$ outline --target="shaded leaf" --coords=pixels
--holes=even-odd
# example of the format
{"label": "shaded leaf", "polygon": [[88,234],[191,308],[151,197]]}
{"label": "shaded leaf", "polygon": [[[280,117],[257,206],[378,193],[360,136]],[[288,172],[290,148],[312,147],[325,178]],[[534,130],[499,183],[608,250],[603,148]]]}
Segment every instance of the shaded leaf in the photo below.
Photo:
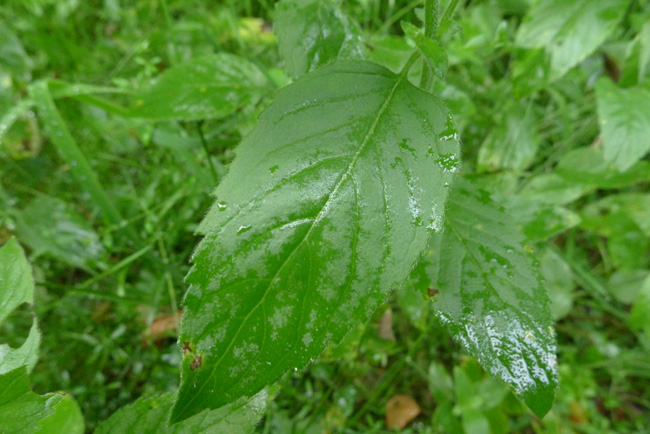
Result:
{"label": "shaded leaf", "polygon": [[455,338],[493,375],[503,379],[540,418],[551,408],[557,383],[555,341],[547,293],[541,285],[539,273],[533,260],[527,252],[523,236],[517,231],[511,218],[494,204],[488,194],[460,178],[450,195],[444,234],[434,236],[430,242],[429,251],[421,260],[413,275],[417,287],[432,285],[440,290],[433,303],[436,312]]}
{"label": "shaded leaf", "polygon": [[217,201],[198,230],[205,235],[193,258],[194,266],[187,279],[191,286],[186,296],[180,339],[189,349],[183,363],[181,390],[172,418],[179,421],[205,408],[217,408],[241,396],[248,396],[280,378],[287,370],[302,369],[329,344],[339,342],[352,327],[365,322],[396,284],[401,283],[424,248],[430,231],[440,231],[448,187],[459,165],[457,134],[446,109],[437,99],[410,84],[404,75],[396,75],[378,65],[362,61],[343,61],[324,67],[278,92],[274,103],[260,116],[258,127],[241,144],[229,173],[216,190]]}
{"label": "shaded leaf", "polygon": [[16,217],[16,233],[25,244],[30,247],[35,255],[43,254],[82,269],[91,270],[97,266],[105,254],[104,246],[85,218],[62,200],[55,198],[43,196],[32,200]]}
{"label": "shaded leaf", "polygon": [[602,149],[590,147],[585,147],[576,149],[565,154],[558,164],[555,172],[569,182],[586,186],[608,189],[625,187],[635,183],[646,181],[650,178],[650,163],[644,161],[640,161],[623,173],[619,172],[612,164],[608,164],[604,159]]}
{"label": "shaded leaf", "polygon": [[602,44],[609,35],[613,32],[628,6],[628,0],[546,0],[539,1],[530,9],[518,31],[516,42],[519,46],[526,48],[545,48],[550,55],[552,69],[556,77],[561,76],[574,66],[581,62]]}
{"label": "shaded leaf", "polygon": [[[71,397],[61,393],[52,393],[40,396],[35,394],[30,390],[29,381],[25,368],[21,367],[0,376],[0,417],[2,432],[15,434],[48,433],[56,433],[63,432],[71,434],[84,433],[84,428],[83,420],[78,408]],[[57,422],[56,426],[49,424],[52,417]],[[67,431],[57,431],[58,427],[68,427]]]}
{"label": "shaded leaf", "polygon": [[268,405],[277,393],[278,387],[274,386],[264,389],[250,399],[244,398],[215,410],[206,410],[182,422],[169,427],[167,425],[175,396],[171,394],[164,394],[153,398],[137,400],[134,404],[125,407],[115,412],[112,416],[97,427],[95,434],[197,434],[210,433],[247,434],[251,432],[264,414]]}
{"label": "shaded leaf", "polygon": [[482,171],[493,171],[503,169],[522,170],[531,164],[537,152],[539,142],[535,132],[535,123],[533,118],[525,107],[517,105],[509,105],[501,119],[492,130],[481,147],[478,157],[477,170]]}
{"label": "shaded leaf", "polygon": [[197,120],[227,117],[242,107],[255,103],[269,91],[267,79],[257,66],[242,57],[225,53],[220,53],[212,56],[199,58],[167,70],[152,84],[141,91],[136,98],[134,106],[129,113],[134,117],[158,120]]}
{"label": "shaded leaf", "polygon": [[332,0],[282,0],[276,4],[274,24],[274,31],[277,35],[279,52],[289,75],[296,78],[305,74],[336,59],[364,59],[364,51],[360,32],[354,23],[349,20]]}
{"label": "shaded leaf", "polygon": [[545,286],[548,290],[550,301],[550,309],[554,319],[559,320],[568,314],[571,310],[573,306],[574,290],[575,285],[572,272],[566,261],[557,253],[553,249],[547,248],[541,256],[540,261],[540,269],[545,281]]}
{"label": "shaded leaf", "polygon": [[650,321],[647,320],[650,318],[650,276],[644,282],[638,295],[630,312],[629,323],[631,327],[643,330],[646,335],[650,338]]}
{"label": "shaded leaf", "polygon": [[604,150],[603,155],[606,162],[611,162],[621,171],[626,171],[645,155],[650,149],[650,87],[639,86],[625,89],[617,87],[610,79],[600,79],[596,86],[597,108],[603,139]]}

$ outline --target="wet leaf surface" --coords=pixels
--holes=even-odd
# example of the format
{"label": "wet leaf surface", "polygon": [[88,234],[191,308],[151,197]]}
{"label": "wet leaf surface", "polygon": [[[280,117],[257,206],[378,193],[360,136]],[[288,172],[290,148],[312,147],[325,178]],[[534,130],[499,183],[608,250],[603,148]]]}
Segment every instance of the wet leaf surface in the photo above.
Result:
{"label": "wet leaf surface", "polygon": [[[206,408],[217,408],[242,396],[250,396],[288,371],[302,369],[331,343],[340,341],[351,328],[365,322],[396,284],[402,282],[426,245],[430,233],[441,229],[448,186],[459,166],[457,134],[446,109],[437,99],[411,85],[404,75],[396,75],[381,66],[362,61],[343,61],[324,67],[278,92],[275,102],[261,115],[258,126],[240,146],[230,172],[216,190],[216,202],[198,230],[205,236],[193,257],[194,267],[186,280],[191,286],[186,296],[180,340],[188,346],[183,365],[181,390],[171,418],[178,421]],[[198,370],[191,367],[198,356],[202,362]]]}
{"label": "wet leaf surface", "polygon": [[549,301],[547,293],[540,283],[539,273],[532,257],[527,253],[524,239],[511,218],[491,200],[489,194],[465,180],[458,179],[450,196],[444,233],[432,238],[427,252],[413,274],[416,287],[423,292],[431,284],[440,290],[433,303],[437,314],[453,335],[491,374],[504,380],[525,403],[541,418],[552,406],[557,380],[555,344],[553,324],[548,307]]}

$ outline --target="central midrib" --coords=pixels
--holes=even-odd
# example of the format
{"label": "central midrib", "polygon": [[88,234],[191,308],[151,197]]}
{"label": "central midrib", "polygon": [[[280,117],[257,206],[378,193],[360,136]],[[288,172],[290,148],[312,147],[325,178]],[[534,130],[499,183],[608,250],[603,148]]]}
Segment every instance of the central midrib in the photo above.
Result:
{"label": "central midrib", "polygon": [[[309,237],[313,229],[326,213],[329,207],[330,201],[350,175],[359,157],[367,145],[374,134],[380,120],[388,108],[397,89],[407,74],[402,73],[397,78],[386,99],[378,111],[376,116],[349,164],[347,169],[341,176],[328,196],[319,213],[313,221],[309,229],[302,239],[289,254],[271,279],[266,289],[264,294],[243,320],[227,348],[223,352],[221,356],[213,366],[209,375],[192,397],[183,408],[187,408],[200,396],[202,391],[211,380],[220,364],[224,358],[231,350],[248,319],[258,308],[264,302],[269,290],[274,283],[285,266],[290,260],[295,253]],[[258,355],[250,364],[250,367],[240,375],[234,383],[222,392],[224,395],[239,383],[239,378],[243,377],[252,367]],[[261,355],[262,348],[259,350]]]}

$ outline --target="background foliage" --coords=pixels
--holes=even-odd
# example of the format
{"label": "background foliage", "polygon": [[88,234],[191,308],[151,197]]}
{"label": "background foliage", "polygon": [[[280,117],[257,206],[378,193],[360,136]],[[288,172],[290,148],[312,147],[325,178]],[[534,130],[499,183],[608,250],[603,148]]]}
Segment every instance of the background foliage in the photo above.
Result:
{"label": "background foliage", "polygon": [[[394,292],[367,326],[359,327],[302,372],[282,379],[282,390],[256,429],[260,432],[381,432],[387,430],[385,416],[395,395],[410,394],[422,411],[406,430],[425,432],[647,433],[650,407],[650,347],[647,316],[650,311],[650,106],[650,3],[645,0],[491,0],[462,2],[441,44],[448,52],[445,60],[400,20],[421,25],[421,1],[348,0],[340,3],[341,14],[324,17],[344,37],[337,51],[353,57],[362,54],[396,72],[406,61],[414,43],[427,53],[433,71],[446,79],[432,81],[454,116],[462,142],[463,173],[487,191],[531,241],[545,279],[557,325],[560,384],[553,410],[540,422],[498,381],[488,375],[450,339],[430,309],[406,289]],[[181,354],[176,344],[177,314],[199,221],[211,204],[210,193],[229,168],[235,146],[250,132],[274,91],[333,53],[292,54],[296,47],[279,44],[271,28],[275,11],[273,1],[145,1],[7,0],[0,7],[0,243],[16,235],[34,268],[34,308],[19,307],[0,324],[0,343],[19,349],[34,328],[33,310],[41,330],[40,358],[30,375],[35,401],[43,402],[49,391],[64,390],[79,402],[89,432],[118,409],[144,395],[140,405],[170,406],[169,396],[152,397],[177,390]],[[205,59],[219,52],[220,80],[245,89],[229,96],[228,89],[199,85]],[[230,105],[205,104],[209,94],[220,94]],[[175,92],[190,96],[189,100],[174,99]],[[284,66],[280,54],[296,60]],[[55,393],[47,405],[60,405]]]}

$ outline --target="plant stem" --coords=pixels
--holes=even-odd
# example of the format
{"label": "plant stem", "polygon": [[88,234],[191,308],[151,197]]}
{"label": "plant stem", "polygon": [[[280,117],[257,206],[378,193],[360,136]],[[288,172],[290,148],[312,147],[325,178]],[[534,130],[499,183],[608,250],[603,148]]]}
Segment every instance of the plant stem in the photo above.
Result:
{"label": "plant stem", "polygon": [[204,135],[202,127],[202,121],[197,122],[197,128],[203,148],[207,158],[211,173],[215,184],[218,182],[218,176],[216,170],[214,166],[208,149],[207,142]]}
{"label": "plant stem", "polygon": [[[434,39],[437,36],[438,28],[439,0],[425,0],[425,37]],[[432,75],[430,70],[425,63],[423,64],[420,83],[420,87],[426,90],[430,88],[432,81]]]}

